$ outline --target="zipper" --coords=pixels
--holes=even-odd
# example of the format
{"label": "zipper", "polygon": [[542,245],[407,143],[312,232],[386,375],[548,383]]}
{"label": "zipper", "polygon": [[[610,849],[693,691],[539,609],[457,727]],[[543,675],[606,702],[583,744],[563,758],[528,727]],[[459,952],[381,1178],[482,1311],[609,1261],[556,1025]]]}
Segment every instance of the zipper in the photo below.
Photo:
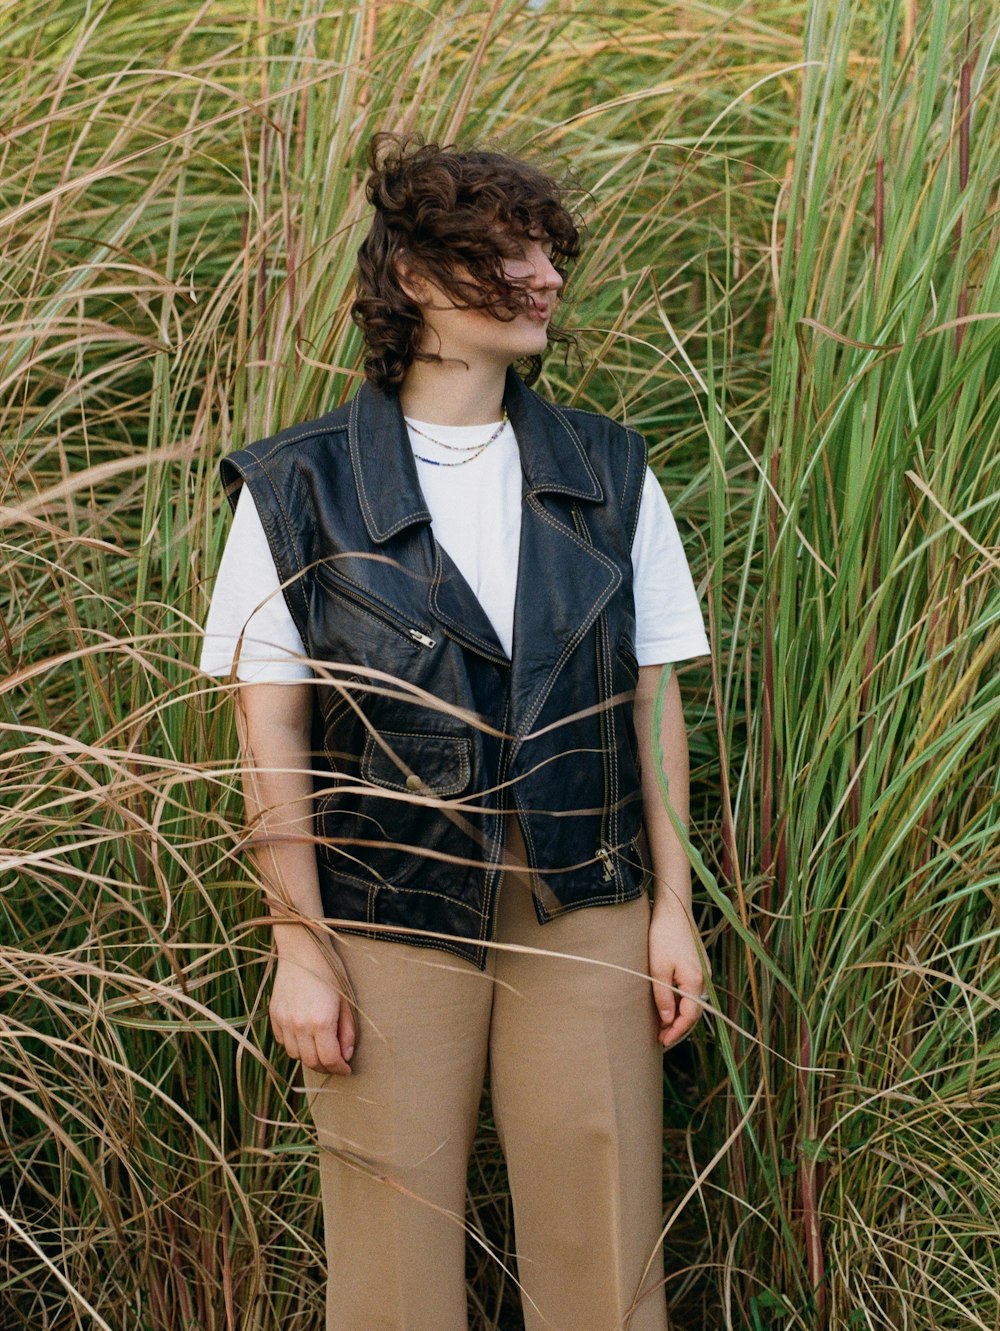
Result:
{"label": "zipper", "polygon": [[[619,822],[616,810],[618,794],[617,753],[617,726],[614,708],[602,707],[600,714],[602,737],[602,752],[605,780],[605,794],[607,805],[602,815],[602,850],[597,853],[604,866],[604,882],[614,878],[615,870],[605,846],[617,845],[619,840]],[[613,662],[606,614],[602,612],[597,619],[597,641],[598,645],[596,665],[599,691],[602,701],[607,699],[614,693]]]}
{"label": "zipper", "polygon": [[436,644],[435,639],[407,622],[399,615],[385,606],[366,597],[343,578],[324,565],[319,565],[319,574],[322,580],[327,580],[332,583],[335,591],[353,601],[361,607],[410,639],[427,648],[433,648]]}
{"label": "zipper", "polygon": [[[602,707],[599,716],[602,740],[602,763],[607,807],[601,817],[601,842],[594,856],[603,866],[602,880],[607,883],[616,877],[616,869],[607,847],[618,842],[618,816],[613,810],[617,801],[617,731],[614,710]],[[599,614],[596,623],[596,655],[595,662],[599,693],[602,700],[609,698],[613,692],[613,664],[606,610]],[[573,520],[578,536],[589,544],[593,544],[577,505],[573,504]]]}
{"label": "zipper", "polygon": [[[616,871],[611,853],[602,843],[595,852],[595,859],[601,863],[603,869],[602,880],[606,882],[615,878]],[[532,860],[529,838],[524,835],[524,829],[522,821],[522,810],[515,792],[512,797],[513,811],[519,822],[525,847],[529,868],[538,869]],[[500,763],[500,784],[506,779],[510,756],[509,749]]]}
{"label": "zipper", "polygon": [[614,877],[615,871],[609,851],[602,846],[595,851],[595,857],[603,864],[603,880],[608,881]]}

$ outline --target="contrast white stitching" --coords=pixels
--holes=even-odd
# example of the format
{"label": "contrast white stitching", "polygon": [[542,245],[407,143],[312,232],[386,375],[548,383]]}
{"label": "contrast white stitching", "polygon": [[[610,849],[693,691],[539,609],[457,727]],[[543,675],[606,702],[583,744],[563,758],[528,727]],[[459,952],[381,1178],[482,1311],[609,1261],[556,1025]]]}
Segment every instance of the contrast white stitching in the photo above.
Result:
{"label": "contrast white stitching", "polygon": [[[383,626],[388,626],[400,634],[413,646],[417,645],[408,628],[415,628],[429,637],[428,626],[416,619],[412,625],[407,624],[407,617],[388,602],[383,600],[346,577],[344,579],[353,589],[357,588],[358,600],[353,600],[338,584],[337,580],[342,574],[323,576],[327,572],[326,565],[321,563],[317,567],[319,580],[335,594],[347,599],[352,608]],[[384,611],[384,615],[379,615],[380,610]],[[359,600],[369,604],[359,604]],[[392,623],[393,618],[400,622]]]}
{"label": "contrast white stitching", "polygon": [[604,492],[596,473],[578,435],[569,421],[559,409],[537,394],[533,394],[537,402],[547,411],[555,417],[569,434],[592,480],[599,499],[603,497]]}
{"label": "contrast white stitching", "polygon": [[637,495],[632,509],[629,538],[629,550],[633,544],[637,528],[641,503],[642,490],[645,479],[645,466],[648,459],[648,448],[644,437],[639,432],[629,429],[628,434],[630,439],[634,437],[638,444],[643,459],[642,472],[642,480],[638,488]]}
{"label": "contrast white stitching", "polygon": [[[428,788],[436,795],[442,796],[457,793],[468,784],[471,774],[471,740],[466,736],[439,735],[432,732],[403,732],[385,730],[378,732],[385,738],[399,739],[414,738],[424,740],[428,739],[439,742],[446,741],[459,760],[459,772],[451,784],[431,786],[428,782]],[[360,764],[360,771],[362,778],[376,785],[409,794],[413,793],[404,783],[374,774],[373,765],[375,758],[384,754],[372,732],[367,733]]]}
{"label": "contrast white stitching", "polygon": [[[438,614],[448,622],[452,622],[440,605],[438,598],[438,589],[442,580],[443,565],[439,545],[435,550],[435,565],[434,580],[431,591],[431,602]],[[496,649],[493,644],[476,633],[464,623],[461,626],[461,632],[487,650],[493,658],[498,659]],[[503,662],[507,664],[507,658],[503,656]]]}
{"label": "contrast white stitching", "polygon": [[603,596],[594,603],[580,627],[567,641],[542,688],[535,706],[524,720],[515,739],[515,744],[522,740],[542,708],[557,675],[568,657],[582,639],[599,612],[622,583],[622,573],[612,562],[595,548],[586,544],[573,532],[550,517],[532,495],[527,500],[542,519],[571,539],[609,569],[614,579]]}
{"label": "contrast white stitching", "polygon": [[365,489],[358,464],[358,450],[354,442],[358,438],[357,419],[359,408],[359,395],[351,399],[349,438],[349,447],[352,469],[358,494],[363,508],[364,517],[371,533],[380,541],[386,540],[403,528],[418,520],[431,519],[431,514],[425,507],[403,517],[391,527],[384,531],[378,526]]}

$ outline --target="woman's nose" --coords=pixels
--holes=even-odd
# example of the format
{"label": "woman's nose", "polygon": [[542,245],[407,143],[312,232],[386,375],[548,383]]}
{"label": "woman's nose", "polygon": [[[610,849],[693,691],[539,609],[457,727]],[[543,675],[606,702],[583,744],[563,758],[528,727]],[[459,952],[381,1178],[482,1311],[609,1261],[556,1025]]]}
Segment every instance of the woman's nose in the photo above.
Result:
{"label": "woman's nose", "polygon": [[532,272],[532,284],[541,288],[559,290],[563,284],[563,278],[555,268],[551,259],[544,251],[539,250],[534,262]]}

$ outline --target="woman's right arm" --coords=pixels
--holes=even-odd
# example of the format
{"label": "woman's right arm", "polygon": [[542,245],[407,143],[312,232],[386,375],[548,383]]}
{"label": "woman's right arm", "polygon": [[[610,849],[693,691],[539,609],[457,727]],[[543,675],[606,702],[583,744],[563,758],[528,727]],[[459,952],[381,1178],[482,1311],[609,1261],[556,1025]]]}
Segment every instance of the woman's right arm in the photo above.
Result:
{"label": "woman's right arm", "polygon": [[275,919],[273,927],[278,959],[268,1012],[277,1038],[291,1056],[314,1070],[349,1076],[356,1030],[349,985],[343,964],[327,934],[309,927],[309,923],[323,917],[312,823],[311,726],[313,691],[312,683],[243,683],[237,694],[237,722],[243,754],[243,784],[248,822],[253,826],[256,856],[265,887],[268,906]]}

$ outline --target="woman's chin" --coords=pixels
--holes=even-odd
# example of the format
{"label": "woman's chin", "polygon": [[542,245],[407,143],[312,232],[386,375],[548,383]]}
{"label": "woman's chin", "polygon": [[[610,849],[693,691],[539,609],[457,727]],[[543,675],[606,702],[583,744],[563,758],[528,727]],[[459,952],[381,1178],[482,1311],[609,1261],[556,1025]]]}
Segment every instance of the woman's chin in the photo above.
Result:
{"label": "woman's chin", "polygon": [[548,345],[548,324],[532,321],[518,340],[524,349],[518,354],[522,355],[532,355],[544,352]]}

